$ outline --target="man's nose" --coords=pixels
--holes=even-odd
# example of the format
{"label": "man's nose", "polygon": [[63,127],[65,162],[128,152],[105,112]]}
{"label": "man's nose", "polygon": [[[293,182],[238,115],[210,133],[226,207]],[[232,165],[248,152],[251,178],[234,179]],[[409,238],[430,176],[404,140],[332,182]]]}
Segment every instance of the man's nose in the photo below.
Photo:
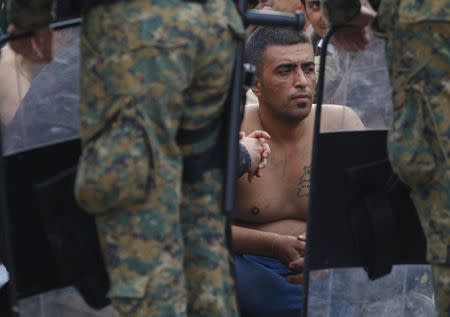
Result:
{"label": "man's nose", "polygon": [[321,24],[323,25],[327,25],[328,28],[329,26],[329,24],[326,18],[322,15],[320,21]]}
{"label": "man's nose", "polygon": [[300,70],[296,72],[294,79],[294,83],[295,87],[305,87],[307,84],[307,79],[305,73],[300,68]]}

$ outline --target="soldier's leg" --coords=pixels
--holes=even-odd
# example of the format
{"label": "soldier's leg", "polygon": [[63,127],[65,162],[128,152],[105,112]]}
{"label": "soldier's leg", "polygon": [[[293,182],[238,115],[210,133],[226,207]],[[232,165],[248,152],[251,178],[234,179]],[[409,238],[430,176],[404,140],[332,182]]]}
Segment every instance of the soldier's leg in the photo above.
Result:
{"label": "soldier's leg", "polygon": [[175,208],[166,213],[160,208],[135,212],[123,213],[118,217],[106,216],[98,221],[98,228],[107,267],[113,283],[109,293],[111,299],[115,317],[141,317],[154,316],[158,317],[181,316],[186,316],[186,298],[182,259],[183,250],[179,232],[178,223]]}
{"label": "soldier's leg", "polygon": [[[108,294],[119,316],[184,316],[186,309],[186,296],[183,269],[183,249],[179,223],[178,211],[180,198],[181,163],[179,158],[171,167],[158,160],[165,150],[165,145],[160,145],[156,148],[158,132],[147,131],[144,121],[145,115],[137,106],[131,110],[120,112],[115,119],[99,136],[84,146],[77,176],[76,191],[79,202],[86,210],[97,214],[96,218],[98,233],[111,283],[110,289]],[[158,173],[165,172],[163,177]]]}
{"label": "soldier's leg", "polygon": [[433,284],[435,299],[438,315],[438,317],[446,317],[450,316],[450,265],[446,265],[432,264]]}
{"label": "soldier's leg", "polygon": [[[441,269],[434,269],[435,281],[445,281],[446,268],[450,265],[450,145],[450,92],[448,86],[450,79],[450,28],[448,23],[430,22],[411,25],[399,25],[390,44],[393,59],[391,72],[394,94],[394,119],[393,126],[389,134],[388,147],[390,158],[394,169],[411,188],[411,195],[413,199],[427,239],[427,258],[432,265]],[[448,283],[441,283],[435,290],[441,294],[450,293]],[[438,306],[441,312],[448,308]],[[443,304],[442,300],[436,302],[439,305]]]}
{"label": "soldier's leg", "polygon": [[[157,149],[158,132],[146,131],[145,125],[138,119],[146,116],[141,111],[122,111],[107,130],[102,131],[100,136],[86,145],[80,163],[77,181],[77,195],[81,204],[89,211],[98,213],[96,217],[98,233],[111,283],[108,295],[118,316],[131,316],[136,317],[153,316],[157,317],[186,316],[186,292],[183,269],[183,245],[179,223],[181,160],[173,157],[171,165],[164,164],[170,159],[165,154],[165,145],[159,144]],[[105,211],[101,206],[109,206]],[[165,161],[161,161],[159,157],[164,157]]]}
{"label": "soldier's leg", "polygon": [[450,195],[443,193],[442,190],[431,188],[431,191],[423,196],[416,192],[412,197],[426,233],[428,247],[428,259],[430,262],[433,275],[433,286],[436,309],[439,317],[444,316],[446,317],[450,315],[450,265],[444,261],[440,260],[439,255],[444,252],[441,247],[446,241],[442,241],[443,235],[447,235],[447,240],[450,233],[443,233],[442,230],[435,230],[443,227],[438,223],[449,219],[440,219],[439,215],[443,216],[443,203],[444,199],[448,199]]}
{"label": "soldier's leg", "polygon": [[186,96],[189,100],[182,125],[179,131],[179,142],[184,156],[183,201],[180,212],[185,250],[185,269],[188,292],[188,315],[194,317],[231,317],[238,316],[234,291],[234,279],[231,272],[229,252],[227,248],[225,231],[226,218],[221,211],[223,175],[223,168],[217,168],[217,159],[223,158],[225,141],[220,135],[225,120],[223,113],[225,100],[230,84],[237,41],[236,35],[231,32],[243,33],[241,22],[232,1],[209,1],[203,7],[207,26],[202,36],[203,42],[195,63],[197,71],[196,76]]}
{"label": "soldier's leg", "polygon": [[95,7],[83,20],[84,36],[82,43],[83,60],[81,118],[82,136],[84,145],[77,185],[78,200],[93,213],[98,213],[97,220],[99,234],[111,282],[109,295],[118,316],[149,317],[174,317],[186,315],[186,288],[183,269],[183,243],[180,226],[179,211],[181,187],[181,152],[175,140],[186,102],[185,94],[196,71],[193,60],[203,48],[199,45],[198,36],[205,28],[197,18],[203,13],[201,5],[180,1],[162,1],[133,0]]}
{"label": "soldier's leg", "polygon": [[227,248],[225,230],[225,216],[221,210],[222,187],[223,174],[221,170],[216,169],[205,172],[201,180],[193,184],[187,184],[183,186],[183,204],[181,210],[182,225],[185,245],[185,271],[188,290],[188,315],[194,317],[233,317],[238,316],[235,295],[235,286],[230,264],[230,254]]}

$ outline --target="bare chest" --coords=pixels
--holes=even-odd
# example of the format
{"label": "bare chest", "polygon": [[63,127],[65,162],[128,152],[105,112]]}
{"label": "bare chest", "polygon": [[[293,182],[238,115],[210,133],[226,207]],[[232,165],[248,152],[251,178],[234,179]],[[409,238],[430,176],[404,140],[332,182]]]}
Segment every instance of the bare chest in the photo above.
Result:
{"label": "bare chest", "polygon": [[292,154],[286,153],[282,155],[272,155],[268,161],[268,165],[263,171],[263,176],[249,183],[245,177],[239,180],[238,195],[238,205],[239,213],[237,217],[241,220],[251,223],[265,223],[285,219],[291,219],[306,220],[309,197],[311,168],[309,153],[296,153]]}

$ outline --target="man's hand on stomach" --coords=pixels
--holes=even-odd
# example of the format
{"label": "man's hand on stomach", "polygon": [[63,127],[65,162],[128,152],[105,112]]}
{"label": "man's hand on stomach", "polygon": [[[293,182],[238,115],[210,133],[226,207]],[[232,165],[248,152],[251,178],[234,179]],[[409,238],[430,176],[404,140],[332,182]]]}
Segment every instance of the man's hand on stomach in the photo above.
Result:
{"label": "man's hand on stomach", "polygon": [[303,271],[304,259],[303,255],[305,247],[305,241],[300,241],[297,237],[288,235],[278,235],[274,240],[272,244],[273,255],[279,259],[282,263],[289,267],[290,270],[297,273]]}

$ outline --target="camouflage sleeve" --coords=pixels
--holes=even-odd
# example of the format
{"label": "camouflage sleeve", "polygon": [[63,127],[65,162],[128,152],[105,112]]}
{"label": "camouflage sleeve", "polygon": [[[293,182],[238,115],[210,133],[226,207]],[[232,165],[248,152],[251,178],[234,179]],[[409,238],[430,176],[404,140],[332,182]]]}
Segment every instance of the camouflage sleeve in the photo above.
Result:
{"label": "camouflage sleeve", "polygon": [[239,159],[238,170],[238,174],[237,176],[239,177],[243,175],[249,171],[251,167],[251,158],[249,153],[245,147],[245,146],[240,143],[239,144]]}
{"label": "camouflage sleeve", "polygon": [[342,25],[347,23],[359,14],[361,7],[360,0],[321,0],[321,6],[328,21],[335,25]]}
{"label": "camouflage sleeve", "polygon": [[20,28],[29,31],[48,25],[52,19],[52,0],[10,0],[8,8],[8,15],[10,23],[11,23]]}

